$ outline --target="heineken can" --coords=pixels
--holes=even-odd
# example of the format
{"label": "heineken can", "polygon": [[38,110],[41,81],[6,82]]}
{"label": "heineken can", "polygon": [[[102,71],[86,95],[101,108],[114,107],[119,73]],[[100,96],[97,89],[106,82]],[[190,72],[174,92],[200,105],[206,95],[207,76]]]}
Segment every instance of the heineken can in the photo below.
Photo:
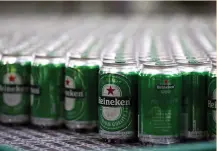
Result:
{"label": "heineken can", "polygon": [[61,62],[61,66],[64,68],[64,72],[61,73],[61,80],[62,78],[61,87],[61,94],[59,98],[59,102],[58,100],[59,106],[58,104],[56,105],[60,107],[57,107],[58,116],[57,125],[58,126],[60,126],[64,124],[64,102],[65,104],[64,99],[65,101],[64,96],[64,86],[65,70],[65,62],[66,64],[65,54],[71,49],[74,44],[74,40],[68,39],[69,40],[65,41],[64,46],[62,46],[62,47],[48,53],[48,56],[53,58],[57,61],[60,61]]}
{"label": "heineken can", "polygon": [[180,59],[176,61],[179,65],[179,70],[181,71],[182,75],[182,81],[183,89],[182,93],[181,114],[182,123],[181,130],[181,135],[182,139],[187,140],[198,140],[205,139],[207,135],[206,120],[207,106],[206,108],[207,92],[207,85],[209,66],[207,59],[192,58],[190,59]]}
{"label": "heineken can", "polygon": [[65,115],[64,113],[65,123],[66,127],[67,127],[74,130],[93,130],[97,125],[97,100],[97,90],[98,80],[99,62],[94,59],[92,59],[70,58],[65,70],[65,109]]}
{"label": "heineken can", "polygon": [[82,44],[82,49],[79,49],[79,51],[73,53],[67,60],[65,72],[65,106],[64,110],[65,112],[64,116],[65,120],[65,125],[70,129],[74,130],[78,132],[83,132],[92,131],[96,130],[97,124],[97,107],[98,75],[99,69],[101,65],[100,57],[100,53],[97,55],[93,53],[98,52],[102,49],[99,49],[98,43],[94,42],[95,40],[86,39]]}
{"label": "heineken can", "polygon": [[29,113],[30,97],[29,93],[30,73],[31,61],[29,57],[21,57],[20,55],[16,54],[3,54],[1,63],[0,64],[1,70],[0,75],[1,79],[0,86],[0,122],[8,124],[23,124],[28,122],[29,120]]}
{"label": "heineken can", "polygon": [[29,39],[24,39],[20,40],[17,44],[12,46],[12,45],[6,47],[2,53],[1,71],[2,71],[0,75],[2,80],[0,84],[1,84],[1,88],[0,92],[2,93],[0,101],[0,120],[2,123],[9,124],[23,124],[28,122],[29,120],[29,110],[30,98],[29,91],[30,75],[31,59],[31,55],[30,50],[34,51],[34,47],[32,47],[32,45],[37,39],[36,35],[32,37],[29,37]]}
{"label": "heineken can", "polygon": [[169,60],[162,60],[154,62],[147,62],[143,63],[143,67],[139,74],[139,81],[138,85],[139,85],[138,91],[139,95],[139,102],[138,106],[139,110],[138,124],[139,124],[138,136],[140,141],[144,143],[163,144],[169,144],[176,143],[180,142],[180,110],[181,98],[182,84],[181,75],[177,68],[177,64],[173,61],[168,59]]}
{"label": "heineken can", "polygon": [[[137,85],[138,71],[137,66],[136,59],[130,55],[126,55],[123,53],[122,55],[114,53],[111,57],[109,53],[103,57],[103,65],[99,72],[98,98],[98,111],[99,133],[102,139],[107,142],[114,143],[120,143],[124,142],[133,141],[136,139],[137,129]],[[117,49],[125,49],[126,47],[122,45]]]}
{"label": "heineken can", "polygon": [[53,127],[60,126],[62,120],[60,119],[63,113],[64,91],[63,93],[64,83],[64,71],[65,63],[64,58],[58,56],[46,55],[42,55],[38,54],[33,57],[35,58],[34,59],[31,68],[31,123],[36,126],[45,127]]}
{"label": "heineken can", "polygon": [[208,138],[211,139],[216,139],[216,60],[212,62],[212,69],[209,75],[208,80],[208,102],[207,107],[208,105],[207,112],[207,122]]}

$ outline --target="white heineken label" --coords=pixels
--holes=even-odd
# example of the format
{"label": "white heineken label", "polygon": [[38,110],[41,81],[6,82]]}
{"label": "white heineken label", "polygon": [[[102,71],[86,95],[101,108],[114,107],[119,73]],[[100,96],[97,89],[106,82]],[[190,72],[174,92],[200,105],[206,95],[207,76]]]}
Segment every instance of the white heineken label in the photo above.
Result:
{"label": "white heineken label", "polygon": [[84,96],[84,92],[82,90],[73,88],[68,88],[70,89],[66,89],[65,92],[65,96],[69,98],[83,98]]}
{"label": "white heineken label", "polygon": [[156,85],[156,89],[158,90],[163,94],[170,94],[172,91],[173,90],[175,89],[175,85],[170,83],[171,82],[167,79],[164,79],[164,80],[160,82],[161,83]]}
{"label": "white heineken label", "polygon": [[133,137],[135,134],[134,116],[135,112],[134,103],[135,103],[132,96],[131,79],[123,75],[113,74],[101,74],[100,77],[99,86],[98,90],[99,96],[98,100],[99,122],[100,128],[99,126],[100,135],[105,138],[112,139],[125,139]]}
{"label": "white heineken label", "polygon": [[99,104],[105,106],[130,106],[131,104],[131,102],[129,98],[119,98],[105,97],[99,97]]}
{"label": "white heineken label", "polygon": [[97,116],[97,92],[98,76],[99,67],[97,66],[75,66],[71,67],[66,67],[65,78],[65,109],[64,113],[65,117],[64,117],[66,121],[68,126],[73,127],[82,128],[87,129],[85,128],[91,129],[96,126]]}
{"label": "white heineken label", "polygon": [[1,83],[0,88],[0,92],[9,93],[19,93],[28,92],[29,88],[29,86],[27,85],[10,85],[4,84],[2,85]]}
{"label": "white heineken label", "polygon": [[29,88],[28,85],[23,85],[22,82],[21,77],[15,73],[9,73],[5,74],[3,79],[3,84],[0,85],[0,92],[3,93],[3,101],[6,105],[11,106],[16,106],[21,103],[22,97],[22,93],[27,92],[28,92]]}
{"label": "white heineken label", "polygon": [[1,69],[0,80],[1,78],[0,89],[0,94],[1,92],[0,99],[1,113],[5,114],[6,115],[24,115],[29,114],[29,105],[30,101],[29,92],[29,80],[30,64],[22,64],[16,63],[14,64],[8,64],[4,65]]}
{"label": "white heineken label", "polygon": [[75,102],[76,96],[79,96],[79,91],[72,91],[75,90],[75,83],[73,79],[71,77],[67,76],[66,76],[65,81],[65,109],[66,111],[70,111],[74,109],[75,105]]}

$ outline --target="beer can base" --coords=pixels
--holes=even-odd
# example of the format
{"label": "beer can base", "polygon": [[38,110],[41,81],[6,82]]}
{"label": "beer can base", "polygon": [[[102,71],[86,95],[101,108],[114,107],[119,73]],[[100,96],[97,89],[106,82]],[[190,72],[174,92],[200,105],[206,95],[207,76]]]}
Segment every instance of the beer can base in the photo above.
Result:
{"label": "beer can base", "polygon": [[68,129],[73,130],[76,132],[82,133],[85,132],[83,133],[90,132],[95,132],[97,130],[97,126],[96,122],[82,122],[68,121],[63,122],[65,123],[65,125]]}
{"label": "beer can base", "polygon": [[129,144],[138,142],[139,141],[135,138],[123,139],[113,139],[101,138],[101,141],[105,143],[114,144]]}
{"label": "beer can base", "polygon": [[14,115],[9,115],[1,114],[0,117],[0,122],[4,124],[25,124],[29,122],[29,116],[27,115],[18,115],[12,116]]}
{"label": "beer can base", "polygon": [[180,138],[177,136],[162,136],[146,135],[142,135],[144,136],[139,136],[139,141],[143,143],[149,143],[153,144],[164,145],[173,144],[180,143]]}
{"label": "beer can base", "polygon": [[41,118],[35,117],[31,117],[31,124],[35,126],[43,128],[44,127],[58,127],[59,125],[57,124],[59,124],[57,120],[53,119]]}
{"label": "beer can base", "polygon": [[121,132],[123,131],[113,131],[99,130],[99,134],[102,140],[106,141],[108,143],[120,143],[131,142],[137,139],[136,134],[135,132],[131,131]]}
{"label": "beer can base", "polygon": [[185,140],[189,142],[193,142],[207,140],[207,131],[188,131],[184,137],[184,141]]}

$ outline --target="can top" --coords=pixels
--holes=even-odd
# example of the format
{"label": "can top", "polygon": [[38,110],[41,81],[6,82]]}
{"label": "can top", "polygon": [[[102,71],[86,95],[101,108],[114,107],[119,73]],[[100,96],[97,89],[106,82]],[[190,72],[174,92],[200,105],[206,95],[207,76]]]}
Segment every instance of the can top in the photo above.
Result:
{"label": "can top", "polygon": [[147,61],[143,63],[143,67],[154,68],[165,68],[176,67],[177,65],[177,64],[174,60],[170,59],[160,59],[162,60],[154,61]]}
{"label": "can top", "polygon": [[135,64],[136,62],[136,56],[134,52],[133,51],[133,43],[132,39],[125,39],[122,41],[120,41],[116,43],[113,43],[113,47],[109,47],[112,48],[104,55],[103,59],[103,63],[107,63],[120,64]]}
{"label": "can top", "polygon": [[113,53],[112,55],[111,53],[109,57],[108,55],[103,57],[103,63],[105,64],[109,63],[107,64],[134,64],[136,63],[136,59],[133,55],[128,53],[128,54],[126,53],[120,56],[117,54]]}
{"label": "can top", "polygon": [[[172,54],[171,51],[171,47],[168,42],[169,41],[167,37],[164,35],[154,35],[151,39],[151,41],[147,41],[151,44],[146,44],[146,48],[148,51],[149,52],[145,51],[147,52],[140,51],[139,60],[140,62],[153,61],[164,59],[169,59],[173,60]],[[143,42],[146,43],[146,41]]]}
{"label": "can top", "polygon": [[190,57],[192,58],[182,58],[176,59],[176,62],[180,65],[189,65],[192,66],[190,65],[194,66],[197,65],[210,64],[210,60],[207,58],[202,57],[200,58]]}
{"label": "can top", "polygon": [[150,56],[144,57],[138,61],[141,63],[146,62],[151,62],[149,61],[154,62],[156,62],[162,60],[168,60],[173,59],[167,56],[162,55],[162,56],[157,57],[159,56]]}

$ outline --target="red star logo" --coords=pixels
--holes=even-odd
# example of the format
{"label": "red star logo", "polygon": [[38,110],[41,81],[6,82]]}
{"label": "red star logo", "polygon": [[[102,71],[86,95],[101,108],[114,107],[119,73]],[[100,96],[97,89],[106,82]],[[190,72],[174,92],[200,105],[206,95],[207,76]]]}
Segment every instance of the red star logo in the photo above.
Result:
{"label": "red star logo", "polygon": [[14,82],[15,80],[15,76],[11,75],[10,75],[8,79],[9,79],[10,82]]}
{"label": "red star logo", "polygon": [[70,81],[68,79],[65,81],[68,86],[70,82]]}
{"label": "red star logo", "polygon": [[167,84],[168,84],[168,80],[164,80],[164,83]]}
{"label": "red star logo", "polygon": [[108,95],[111,94],[113,95],[113,91],[116,89],[112,89],[111,85],[108,90],[107,88],[108,92]]}

